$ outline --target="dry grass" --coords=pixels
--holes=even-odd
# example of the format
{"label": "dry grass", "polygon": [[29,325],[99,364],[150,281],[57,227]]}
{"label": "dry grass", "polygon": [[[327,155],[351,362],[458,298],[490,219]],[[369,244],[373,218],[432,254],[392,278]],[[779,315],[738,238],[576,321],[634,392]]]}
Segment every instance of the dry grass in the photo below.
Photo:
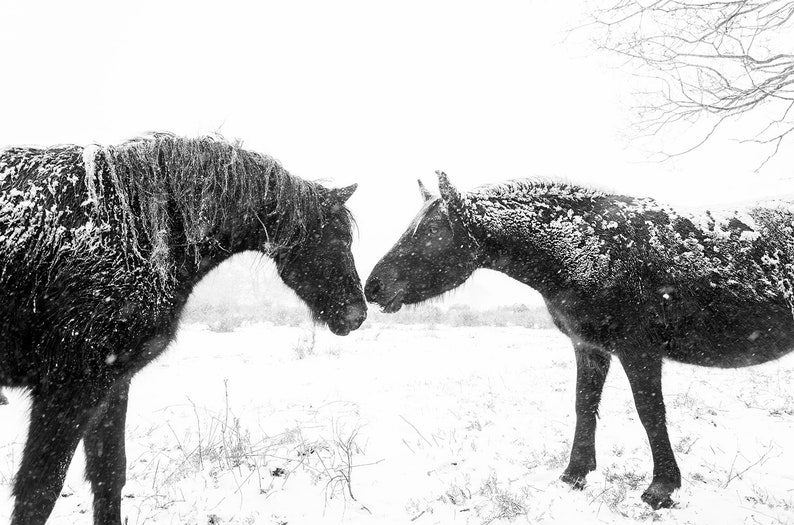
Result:
{"label": "dry grass", "polygon": [[484,518],[483,525],[489,524],[497,520],[502,520],[513,521],[519,517],[527,514],[527,506],[526,501],[530,495],[525,487],[520,493],[515,493],[502,486],[499,482],[496,474],[494,472],[481,486],[479,493],[485,500],[477,506],[477,511],[478,515]]}
{"label": "dry grass", "polygon": [[588,487],[586,491],[592,503],[598,504],[599,508],[603,505],[613,512],[625,517],[645,520],[649,518],[656,520],[655,515],[651,509],[643,505],[638,507],[635,502],[640,492],[644,490],[649,481],[648,475],[645,471],[639,472],[625,465],[611,465],[604,469],[604,482],[603,486]]}
{"label": "dry grass", "polygon": [[[361,425],[348,426],[336,421],[326,428],[311,427],[311,438],[307,437],[306,429],[298,425],[276,435],[262,435],[261,430],[244,421],[236,415],[230,404],[227,387],[223,411],[211,412],[191,403],[195,425],[178,431],[166,422],[172,445],[152,451],[147,457],[134,459],[134,477],[139,484],[144,480],[151,491],[144,499],[131,492],[125,493],[125,498],[137,500],[139,520],[168,511],[174,504],[188,501],[181,487],[186,479],[196,479],[217,487],[232,484],[235,488],[229,497],[250,497],[252,484],[265,499],[274,492],[284,490],[292,478],[301,478],[320,488],[327,506],[331,500],[340,499],[347,505],[352,502],[365,512],[370,510],[356,497],[354,481],[359,469],[379,462],[363,464],[357,461],[364,451],[361,441]],[[159,425],[148,430],[149,435],[159,430]],[[212,515],[208,515],[208,524],[213,522]],[[215,516],[215,522],[220,523],[220,517]]]}
{"label": "dry grass", "polygon": [[315,354],[316,346],[316,328],[313,324],[309,329],[304,332],[298,339],[293,346],[293,350],[298,359],[303,359],[308,356],[312,356]]}

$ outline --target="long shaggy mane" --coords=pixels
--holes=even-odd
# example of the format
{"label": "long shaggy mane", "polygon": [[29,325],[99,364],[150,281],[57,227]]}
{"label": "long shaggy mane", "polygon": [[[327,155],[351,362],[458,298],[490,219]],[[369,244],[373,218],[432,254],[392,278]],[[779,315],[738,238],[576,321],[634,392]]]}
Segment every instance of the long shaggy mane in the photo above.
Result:
{"label": "long shaggy mane", "polygon": [[241,142],[230,142],[219,136],[185,138],[166,133],[153,133],[113,146],[86,148],[84,155],[87,188],[90,197],[102,207],[102,170],[96,170],[96,154],[102,152],[107,164],[107,175],[122,208],[125,228],[135,251],[140,249],[141,237],[145,237],[151,247],[151,260],[158,268],[165,268],[169,259],[169,246],[179,240],[169,239],[170,222],[177,220],[182,223],[187,247],[198,255],[198,246],[209,229],[232,223],[241,217],[258,215],[267,206],[271,215],[278,216],[277,226],[268,240],[274,248],[291,246],[300,243],[305,237],[307,229],[323,219],[319,185],[291,175],[272,157],[243,149]]}

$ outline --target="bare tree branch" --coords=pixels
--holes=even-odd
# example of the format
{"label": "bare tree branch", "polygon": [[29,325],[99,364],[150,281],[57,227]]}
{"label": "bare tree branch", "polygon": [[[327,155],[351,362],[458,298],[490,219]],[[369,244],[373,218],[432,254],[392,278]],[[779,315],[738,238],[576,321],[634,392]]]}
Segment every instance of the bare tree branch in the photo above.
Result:
{"label": "bare tree branch", "polygon": [[645,101],[637,105],[637,126],[641,136],[654,136],[663,129],[677,125],[702,125],[701,136],[693,141],[694,145],[675,153],[665,152],[667,158],[693,150],[705,142],[726,123],[752,112],[760,126],[746,130],[741,142],[752,142],[769,147],[770,153],[761,167],[779,151],[784,141],[794,140],[794,0],[613,0],[609,5],[595,10],[589,28],[595,31],[597,46],[623,57],[643,74],[653,79],[660,89],[640,95]]}

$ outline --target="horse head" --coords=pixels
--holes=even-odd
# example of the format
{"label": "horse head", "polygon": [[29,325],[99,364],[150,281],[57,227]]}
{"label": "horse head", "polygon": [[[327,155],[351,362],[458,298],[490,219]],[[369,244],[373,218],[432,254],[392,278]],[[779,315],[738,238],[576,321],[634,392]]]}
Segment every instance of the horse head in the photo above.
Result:
{"label": "horse head", "polygon": [[319,186],[320,195],[319,202],[322,209],[322,219],[308,226],[303,241],[286,248],[277,248],[273,254],[280,277],[309,306],[314,318],[326,324],[335,335],[346,335],[360,326],[366,318],[366,303],[351,251],[353,220],[345,204],[358,186],[354,184],[348,187],[332,189]]}
{"label": "horse head", "polygon": [[455,288],[464,282],[478,266],[478,249],[461,217],[464,204],[462,196],[443,172],[437,170],[440,197],[433,195],[419,180],[419,186],[424,202],[422,208],[390,251],[376,264],[367,281],[365,289],[366,300],[380,305],[385,312],[396,312],[404,304],[414,304],[439,295]]}

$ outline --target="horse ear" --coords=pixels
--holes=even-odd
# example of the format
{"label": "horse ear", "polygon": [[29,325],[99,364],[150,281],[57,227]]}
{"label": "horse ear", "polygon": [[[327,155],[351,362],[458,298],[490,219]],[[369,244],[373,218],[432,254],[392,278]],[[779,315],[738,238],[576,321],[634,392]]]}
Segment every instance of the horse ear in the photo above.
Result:
{"label": "horse ear", "polygon": [[357,188],[357,182],[349,186],[341,188],[335,188],[331,190],[331,194],[342,203],[344,203],[350,198]]}
{"label": "horse ear", "polygon": [[424,185],[420,179],[417,180],[420,190],[421,194],[425,202],[429,201],[434,199],[435,197]]}
{"label": "horse ear", "polygon": [[438,183],[441,196],[445,203],[457,206],[460,202],[461,197],[459,191],[453,186],[448,177],[443,171],[437,170],[436,173],[438,177]]}

